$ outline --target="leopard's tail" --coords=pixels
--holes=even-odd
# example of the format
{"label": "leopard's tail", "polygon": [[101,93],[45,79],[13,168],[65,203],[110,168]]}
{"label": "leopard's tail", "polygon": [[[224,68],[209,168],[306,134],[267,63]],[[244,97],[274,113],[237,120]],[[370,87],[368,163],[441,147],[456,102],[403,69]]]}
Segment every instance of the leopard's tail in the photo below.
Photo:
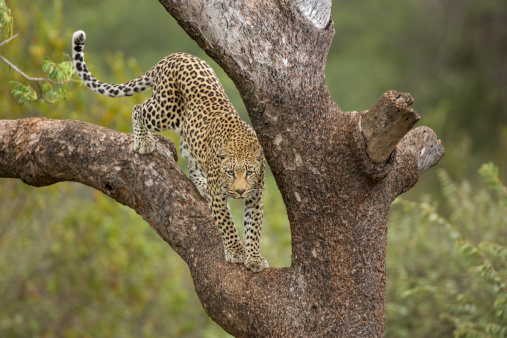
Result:
{"label": "leopard's tail", "polygon": [[154,86],[154,82],[157,65],[153,67],[144,74],[128,82],[121,84],[110,84],[104,83],[96,79],[87,68],[84,59],[84,46],[86,38],[85,32],[80,30],[75,32],[72,39],[73,45],[73,52],[72,56],[74,65],[78,75],[89,88],[93,91],[104,96],[117,97],[130,96],[148,89]]}

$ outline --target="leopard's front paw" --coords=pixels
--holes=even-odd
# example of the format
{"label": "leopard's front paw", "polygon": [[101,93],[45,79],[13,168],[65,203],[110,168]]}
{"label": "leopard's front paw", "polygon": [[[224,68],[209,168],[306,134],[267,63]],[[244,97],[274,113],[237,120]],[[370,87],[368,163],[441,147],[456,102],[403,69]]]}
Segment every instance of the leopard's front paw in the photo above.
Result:
{"label": "leopard's front paw", "polygon": [[155,141],[153,137],[149,134],[147,136],[136,138],[135,136],[134,141],[134,150],[138,152],[140,154],[148,154],[153,152],[155,148]]}
{"label": "leopard's front paw", "polygon": [[225,252],[226,261],[230,263],[244,263],[245,261],[245,251],[244,246],[237,246],[239,247],[231,248],[227,249]]}
{"label": "leopard's front paw", "polygon": [[262,257],[247,257],[244,264],[250,270],[254,272],[259,272],[267,268],[268,268],[268,263],[266,259]]}

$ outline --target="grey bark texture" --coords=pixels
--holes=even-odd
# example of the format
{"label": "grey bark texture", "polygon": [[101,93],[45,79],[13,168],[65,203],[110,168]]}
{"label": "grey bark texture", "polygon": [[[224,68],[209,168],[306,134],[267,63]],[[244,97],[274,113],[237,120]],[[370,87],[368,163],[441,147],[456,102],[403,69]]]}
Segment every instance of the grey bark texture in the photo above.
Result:
{"label": "grey bark texture", "polygon": [[[196,291],[207,314],[230,334],[240,337],[328,336],[333,337],[383,337],[385,322],[387,219],[390,204],[399,195],[413,186],[421,173],[437,163],[444,153],[443,147],[429,128],[410,129],[419,117],[411,107],[412,99],[409,94],[388,92],[367,112],[343,112],[331,98],[325,82],[324,71],[328,51],[334,32],[332,21],[323,19],[328,7],[316,5],[317,1],[158,0],[187,32],[231,77],[240,91],[285,203],[290,223],[292,240],[292,265],[287,268],[270,268],[260,273],[252,273],[242,266],[226,263],[219,234],[206,204],[176,164],[174,145],[159,136],[154,154],[140,156],[133,152],[133,136],[78,121],[57,121],[39,118],[0,122],[0,177],[16,177],[36,187],[63,181],[76,181],[93,187],[137,211],[186,262],[193,278]],[[312,15],[304,14],[300,7],[306,2],[314,5]]]}

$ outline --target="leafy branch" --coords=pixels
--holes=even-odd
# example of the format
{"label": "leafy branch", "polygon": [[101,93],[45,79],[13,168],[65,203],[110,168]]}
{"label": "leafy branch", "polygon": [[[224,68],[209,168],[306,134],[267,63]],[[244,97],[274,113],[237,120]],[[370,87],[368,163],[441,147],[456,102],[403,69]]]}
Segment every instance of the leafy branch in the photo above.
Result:
{"label": "leafy branch", "polygon": [[402,205],[408,210],[416,209],[432,223],[443,225],[449,231],[449,237],[454,243],[456,249],[467,257],[479,257],[483,263],[477,266],[473,269],[475,273],[496,283],[495,287],[500,291],[507,294],[507,287],[500,273],[495,269],[493,264],[486,253],[488,251],[498,257],[505,262],[505,257],[507,257],[507,249],[499,244],[490,242],[482,242],[476,245],[464,238],[464,237],[457,228],[438,213],[435,207],[427,203],[419,203],[399,198],[395,203]]}
{"label": "leafy branch", "polygon": [[11,11],[6,5],[4,1],[5,0],[0,0],[0,31],[5,26],[7,26],[9,32],[12,32],[13,28],[13,19],[11,15]]}
{"label": "leafy branch", "polygon": [[[24,72],[2,55],[0,55],[0,59],[6,63],[10,68],[22,76],[28,81],[35,83],[35,88],[29,85],[26,85],[15,81],[11,81],[16,85],[12,91],[14,97],[18,98],[18,102],[23,103],[34,102],[42,100],[48,103],[54,103],[64,98],[67,91],[65,87],[54,89],[53,85],[62,86],[70,81],[75,71],[71,61],[66,61],[59,63],[52,62],[49,58],[45,57],[42,68],[44,72],[48,73],[48,78],[36,77],[31,77]],[[10,9],[6,7],[5,2],[0,0],[0,30],[7,25],[9,31],[12,32],[13,20],[10,14]],[[19,35],[18,33],[1,42],[0,47],[11,41]]]}
{"label": "leafy branch", "polygon": [[497,166],[490,162],[491,163],[483,164],[479,170],[479,173],[483,178],[492,190],[497,191],[500,195],[503,201],[505,207],[507,207],[507,186],[503,185],[503,184],[499,177],[499,170]]}

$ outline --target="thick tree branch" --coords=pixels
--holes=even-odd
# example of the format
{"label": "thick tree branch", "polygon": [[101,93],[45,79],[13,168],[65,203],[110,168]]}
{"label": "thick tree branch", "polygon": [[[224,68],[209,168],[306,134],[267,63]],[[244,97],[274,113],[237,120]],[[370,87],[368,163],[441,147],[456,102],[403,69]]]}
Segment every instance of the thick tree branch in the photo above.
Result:
{"label": "thick tree branch", "polygon": [[[276,324],[275,314],[290,306],[296,311],[302,311],[295,306],[299,297],[289,291],[296,279],[288,269],[271,268],[256,274],[247,270],[243,265],[226,263],[220,236],[206,203],[175,162],[176,152],[173,143],[162,137],[157,137],[157,147],[152,155],[139,155],[133,151],[133,136],[83,122],[67,120],[63,121],[40,118],[31,118],[20,120],[0,120],[0,177],[21,179],[26,183],[38,187],[65,181],[79,182],[99,190],[121,203],[130,207],[142,216],[153,228],[186,262],[192,275],[197,293],[206,311],[228,332],[237,336],[254,336],[257,329],[261,332],[289,332],[290,326],[285,322]],[[261,322],[244,322],[251,317]]]}
{"label": "thick tree branch", "polygon": [[[74,181],[90,186],[101,191],[119,202],[132,208],[146,219],[165,240],[185,259],[191,246],[198,244],[202,247],[211,242],[220,248],[221,242],[215,225],[210,216],[207,204],[199,195],[194,187],[175,163],[176,151],[172,142],[160,136],[157,137],[157,149],[152,155],[139,155],[133,151],[133,136],[83,122],[67,120],[60,121],[41,118],[30,118],[19,120],[0,120],[0,177],[17,178],[28,184],[39,187],[65,181]],[[223,254],[219,249],[212,249],[216,256],[211,255],[207,259],[218,260],[214,265],[222,264]],[[195,231],[196,222],[208,233],[205,237],[199,238],[199,232]],[[181,240],[189,237],[198,236],[185,243]],[[200,243],[203,239],[206,243]]]}

